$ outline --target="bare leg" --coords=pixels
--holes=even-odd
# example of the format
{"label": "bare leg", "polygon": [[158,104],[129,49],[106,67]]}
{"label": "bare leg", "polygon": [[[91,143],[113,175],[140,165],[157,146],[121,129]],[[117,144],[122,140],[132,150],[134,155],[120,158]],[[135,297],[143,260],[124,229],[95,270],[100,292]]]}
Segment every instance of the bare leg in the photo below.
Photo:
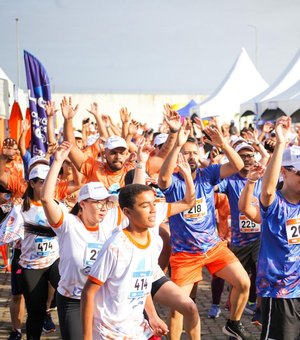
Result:
{"label": "bare leg", "polygon": [[25,313],[25,302],[24,298],[22,294],[18,295],[13,295],[11,296],[10,307],[10,311],[12,326],[13,330],[21,330],[24,317]]}
{"label": "bare leg", "polygon": [[169,259],[171,254],[170,235],[169,224],[167,223],[162,223],[159,228],[159,234],[163,241],[163,247],[160,255],[158,261],[159,265],[164,272],[166,273],[169,263]]}
{"label": "bare leg", "polygon": [[54,297],[55,291],[55,290],[50,283],[49,281],[48,283],[48,291],[47,306],[46,304],[47,311],[50,309],[51,303]]}
{"label": "bare leg", "polygon": [[154,301],[162,304],[171,308],[170,314],[169,325],[169,338],[173,340],[179,340],[181,336],[183,323],[184,325],[185,331],[188,336],[190,340],[199,340],[201,337],[200,324],[200,320],[198,312],[197,307],[193,301],[188,297],[194,284],[187,285],[179,288],[176,284],[171,281],[164,283],[157,292],[154,297]]}
{"label": "bare leg", "polygon": [[230,298],[231,307],[230,312],[230,320],[240,320],[249,297],[250,281],[249,277],[247,273],[243,267],[240,262],[235,262],[228,265],[219,271],[214,274],[219,277],[220,277],[230,283],[232,287]]}

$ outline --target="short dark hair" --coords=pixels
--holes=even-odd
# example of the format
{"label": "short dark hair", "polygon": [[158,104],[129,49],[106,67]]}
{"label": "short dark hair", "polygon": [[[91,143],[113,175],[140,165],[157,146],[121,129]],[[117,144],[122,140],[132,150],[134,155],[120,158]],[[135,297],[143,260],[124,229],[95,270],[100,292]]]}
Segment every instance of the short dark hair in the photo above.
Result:
{"label": "short dark hair", "polygon": [[130,184],[120,189],[119,196],[119,204],[121,209],[128,208],[132,209],[134,205],[136,200],[136,196],[144,192],[148,191],[152,191],[152,189],[148,186],[141,184]]}

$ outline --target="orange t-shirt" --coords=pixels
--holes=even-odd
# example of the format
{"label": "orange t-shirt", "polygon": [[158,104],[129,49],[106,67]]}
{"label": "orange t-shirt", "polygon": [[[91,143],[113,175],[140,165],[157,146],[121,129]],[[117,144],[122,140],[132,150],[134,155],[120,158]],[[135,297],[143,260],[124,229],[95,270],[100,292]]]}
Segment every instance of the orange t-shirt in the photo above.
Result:
{"label": "orange t-shirt", "polygon": [[230,215],[230,208],[228,200],[227,195],[222,193],[216,193],[214,194],[215,206],[216,210],[217,208],[218,216],[218,229],[219,237],[223,240],[227,240],[229,243],[231,239],[231,232],[230,227],[228,221],[228,219]]}
{"label": "orange t-shirt", "polygon": [[121,187],[125,186],[125,177],[128,171],[134,168],[133,163],[124,163],[124,166],[119,170],[114,172],[109,170],[106,163],[100,162],[91,157],[86,160],[83,163],[80,170],[82,174],[86,177],[86,182],[102,182],[108,190],[113,184],[118,183]]}

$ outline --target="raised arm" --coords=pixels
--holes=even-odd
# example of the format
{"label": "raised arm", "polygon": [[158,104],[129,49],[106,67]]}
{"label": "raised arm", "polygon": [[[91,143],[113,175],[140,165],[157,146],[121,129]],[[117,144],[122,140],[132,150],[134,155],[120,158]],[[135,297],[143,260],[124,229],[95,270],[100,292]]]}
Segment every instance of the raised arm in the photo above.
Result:
{"label": "raised arm", "polygon": [[98,131],[100,136],[106,139],[108,138],[108,135],[106,127],[101,115],[98,110],[98,104],[95,102],[91,104],[90,110],[86,110],[94,116],[97,124]]}
{"label": "raised arm", "polygon": [[268,162],[270,157],[267,151],[263,145],[258,139],[257,133],[258,134],[257,130],[253,131],[255,132],[248,131],[247,133],[248,137],[248,142],[249,140],[252,142],[252,146],[253,146],[255,150],[259,152],[261,156],[261,158],[260,162],[262,166],[266,166]]}
{"label": "raised arm", "polygon": [[128,128],[131,121],[131,112],[128,112],[127,108],[126,107],[122,107],[119,112],[121,121],[122,123],[122,138],[126,139],[126,138],[128,134]]}
{"label": "raised arm", "polygon": [[47,130],[48,142],[51,144],[57,143],[57,142],[54,136],[55,136],[54,131],[54,115],[56,114],[57,110],[54,101],[48,101],[45,106],[45,110],[48,118],[47,121]]}
{"label": "raised arm", "polygon": [[276,122],[275,133],[276,131],[276,143],[274,151],[270,161],[267,167],[262,183],[262,192],[260,198],[261,202],[264,207],[270,206],[274,200],[275,196],[277,183],[279,178],[283,153],[286,147],[286,143],[288,138],[288,133],[290,129],[291,125],[291,118],[284,116],[278,118]]}
{"label": "raised arm", "polygon": [[93,282],[89,279],[87,279],[83,290],[81,296],[81,316],[83,335],[83,340],[93,340],[92,332],[93,326],[94,301],[96,293],[100,287],[99,285]]}
{"label": "raised arm", "polygon": [[220,176],[222,179],[230,176],[238,172],[242,169],[244,165],[243,161],[236,151],[226,142],[221,132],[218,128],[214,127],[207,127],[202,131],[211,139],[205,138],[205,143],[208,143],[216,147],[221,149],[224,153],[229,161],[228,163],[222,165],[220,169]]}
{"label": "raised arm", "polygon": [[62,214],[62,210],[61,208],[54,199],[55,195],[55,188],[57,179],[63,162],[67,157],[72,147],[71,143],[64,141],[58,148],[54,155],[54,160],[52,164],[48,174],[44,182],[41,196],[41,200],[43,205],[44,211],[48,221],[52,225],[56,225],[60,221]]}
{"label": "raised arm", "polygon": [[189,133],[188,129],[186,131],[184,126],[182,126],[179,131],[177,137],[174,147],[168,155],[163,164],[160,171],[158,180],[158,184],[161,189],[165,189],[169,187],[171,185],[172,181],[172,174],[176,165],[177,159],[182,146],[184,145],[187,140]]}
{"label": "raised arm", "polygon": [[195,188],[192,176],[190,167],[188,162],[186,161],[181,153],[179,153],[178,158],[177,165],[180,173],[183,177],[185,181],[186,187],[185,195],[183,199],[179,201],[171,203],[170,212],[170,216],[172,216],[182,212],[192,207],[196,204],[196,201]]}
{"label": "raised arm", "polygon": [[30,128],[30,125],[27,119],[24,119],[22,122],[22,129],[20,137],[18,142],[18,146],[20,151],[21,157],[25,157],[24,156],[26,153],[26,136]]}
{"label": "raised arm", "polygon": [[147,144],[146,145],[144,141],[139,145],[137,152],[137,156],[135,169],[134,174],[133,184],[145,184],[146,182],[146,163],[148,159],[151,152],[153,151],[154,147]]}
{"label": "raised arm", "polygon": [[257,223],[261,223],[261,218],[259,208],[259,206],[256,206],[252,205],[252,201],[254,190],[255,184],[263,175],[265,171],[265,168],[260,165],[262,164],[255,164],[251,169],[248,175],[248,178],[245,186],[241,193],[239,200],[238,205],[239,210],[246,216],[253,221]]}
{"label": "raised arm", "polygon": [[169,104],[164,105],[165,112],[164,117],[165,121],[169,128],[169,132],[168,137],[166,141],[163,145],[159,151],[157,156],[161,158],[165,159],[173,148],[175,144],[178,132],[181,126],[181,118],[179,114],[174,110],[172,108]]}
{"label": "raised arm", "polygon": [[64,97],[61,103],[61,108],[62,114],[64,118],[64,137],[66,141],[70,142],[73,146],[70,152],[69,156],[71,160],[79,171],[80,171],[83,162],[85,158],[84,154],[76,145],[74,136],[73,125],[73,118],[78,110],[78,105],[76,105],[73,109],[72,104],[72,99],[70,96],[68,101],[66,97]]}

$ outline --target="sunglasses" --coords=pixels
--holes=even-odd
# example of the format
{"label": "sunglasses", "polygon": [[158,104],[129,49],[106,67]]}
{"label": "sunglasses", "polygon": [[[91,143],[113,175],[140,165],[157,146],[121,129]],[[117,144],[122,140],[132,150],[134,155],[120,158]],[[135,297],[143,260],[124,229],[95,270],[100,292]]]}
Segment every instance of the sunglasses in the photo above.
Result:
{"label": "sunglasses", "polygon": [[287,171],[292,172],[297,176],[300,176],[300,170],[295,169],[293,166],[284,166],[284,167]]}

